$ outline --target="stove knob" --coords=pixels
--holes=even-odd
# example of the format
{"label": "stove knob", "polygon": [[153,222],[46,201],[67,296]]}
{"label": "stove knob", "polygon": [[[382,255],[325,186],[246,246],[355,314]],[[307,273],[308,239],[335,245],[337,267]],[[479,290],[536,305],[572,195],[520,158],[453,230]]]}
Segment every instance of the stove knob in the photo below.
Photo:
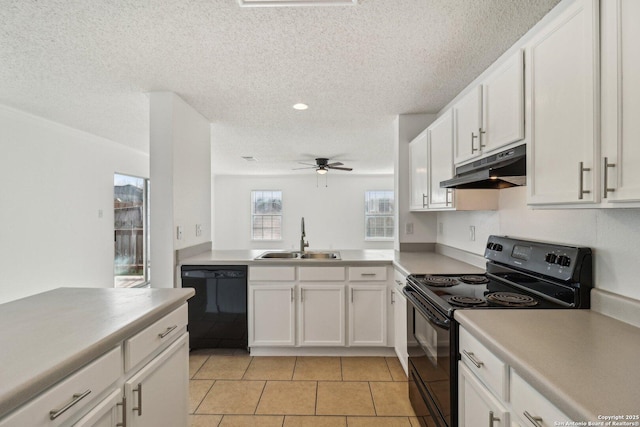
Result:
{"label": "stove knob", "polygon": [[486,248],[490,250],[492,250],[494,248],[494,244],[490,242],[488,244],[487,242]]}
{"label": "stove knob", "polygon": [[551,253],[547,253],[545,257],[545,261],[548,263],[552,263],[552,264],[556,262],[556,260],[557,256],[555,254]]}
{"label": "stove knob", "polygon": [[571,260],[569,257],[562,255],[563,256],[559,256],[556,262],[559,265],[567,267],[570,266],[571,262]]}
{"label": "stove knob", "polygon": [[499,252],[503,250],[503,246],[500,244],[494,244],[493,249]]}

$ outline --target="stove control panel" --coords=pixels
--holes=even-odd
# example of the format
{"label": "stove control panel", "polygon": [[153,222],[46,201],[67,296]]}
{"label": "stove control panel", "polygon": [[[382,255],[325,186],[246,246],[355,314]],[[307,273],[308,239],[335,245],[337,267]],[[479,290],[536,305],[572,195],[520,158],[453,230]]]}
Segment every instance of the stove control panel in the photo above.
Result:
{"label": "stove control panel", "polygon": [[486,247],[484,256],[487,260],[517,268],[523,271],[536,273],[565,281],[575,280],[574,273],[579,273],[581,263],[585,256],[591,256],[591,250],[587,248],[568,246],[542,242],[521,240],[503,236],[490,236]]}

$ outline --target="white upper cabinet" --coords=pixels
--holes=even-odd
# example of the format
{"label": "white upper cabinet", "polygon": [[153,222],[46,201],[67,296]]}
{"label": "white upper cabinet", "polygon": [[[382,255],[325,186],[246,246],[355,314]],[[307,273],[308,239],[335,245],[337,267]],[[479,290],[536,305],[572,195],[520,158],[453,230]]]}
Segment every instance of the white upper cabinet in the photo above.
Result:
{"label": "white upper cabinet", "polygon": [[597,183],[598,101],[599,62],[598,57],[598,0],[577,0],[537,33],[526,48],[527,76],[530,111],[531,140],[528,146],[528,203],[535,205],[573,203],[592,203],[598,200],[595,189]]}
{"label": "white upper cabinet", "polygon": [[519,50],[487,78],[482,84],[483,118],[483,125],[479,138],[480,148],[484,154],[524,138],[524,74],[523,51]]}
{"label": "white upper cabinet", "polygon": [[430,208],[453,208],[453,190],[450,189],[440,188],[440,182],[449,179],[454,175],[453,160],[453,121],[451,109],[445,113],[428,128],[428,154],[429,184],[428,204]]}
{"label": "white upper cabinet", "polygon": [[629,202],[640,202],[640,119],[640,50],[637,45],[640,38],[640,2],[636,0],[602,0],[601,5],[601,34],[602,49],[601,54],[602,138],[602,156],[600,160],[601,176],[601,196],[605,205],[626,207]]}
{"label": "white upper cabinet", "polygon": [[454,152],[454,158],[455,164],[461,163],[480,155],[480,135],[482,124],[482,87],[478,86],[472,90],[453,106],[453,112],[455,119],[455,132],[454,139],[455,143]]}
{"label": "white upper cabinet", "polygon": [[410,183],[411,189],[410,210],[426,210],[428,207],[428,196],[429,186],[428,181],[427,142],[427,132],[425,130],[409,143],[409,147],[411,178]]}

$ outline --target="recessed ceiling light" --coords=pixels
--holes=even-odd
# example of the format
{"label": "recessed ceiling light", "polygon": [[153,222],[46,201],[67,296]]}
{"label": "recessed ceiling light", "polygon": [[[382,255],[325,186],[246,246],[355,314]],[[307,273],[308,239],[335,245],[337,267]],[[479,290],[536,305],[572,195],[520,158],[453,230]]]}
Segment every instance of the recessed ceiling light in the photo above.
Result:
{"label": "recessed ceiling light", "polygon": [[273,6],[277,7],[288,6],[334,6],[357,5],[359,0],[238,0],[240,6],[245,7],[266,7]]}
{"label": "recessed ceiling light", "polygon": [[298,103],[294,105],[293,104],[293,108],[297,110],[304,110],[308,109],[308,105],[303,103]]}

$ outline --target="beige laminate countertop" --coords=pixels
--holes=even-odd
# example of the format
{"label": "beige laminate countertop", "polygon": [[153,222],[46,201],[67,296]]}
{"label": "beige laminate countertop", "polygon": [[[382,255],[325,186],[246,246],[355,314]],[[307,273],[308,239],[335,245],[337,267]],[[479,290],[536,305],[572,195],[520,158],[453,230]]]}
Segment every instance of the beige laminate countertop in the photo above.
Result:
{"label": "beige laminate countertop", "polygon": [[404,274],[476,274],[483,273],[484,269],[475,266],[435,252],[403,252],[391,250],[332,250],[340,253],[341,260],[328,260],[308,259],[304,260],[278,259],[269,259],[255,260],[255,258],[268,250],[219,250],[209,251],[180,261],[180,265],[315,265],[337,265],[348,264],[352,265],[383,264],[392,264]]}
{"label": "beige laminate countertop", "polygon": [[589,310],[456,310],[455,315],[456,320],[542,394],[576,422],[599,421],[597,416],[616,415],[640,415],[640,370],[637,365],[640,355],[640,328],[619,321]]}
{"label": "beige laminate countertop", "polygon": [[0,418],[23,403],[119,344],[125,339],[151,324],[182,304],[194,294],[193,289],[124,289],[102,288],[60,288],[0,305],[0,390]]}

